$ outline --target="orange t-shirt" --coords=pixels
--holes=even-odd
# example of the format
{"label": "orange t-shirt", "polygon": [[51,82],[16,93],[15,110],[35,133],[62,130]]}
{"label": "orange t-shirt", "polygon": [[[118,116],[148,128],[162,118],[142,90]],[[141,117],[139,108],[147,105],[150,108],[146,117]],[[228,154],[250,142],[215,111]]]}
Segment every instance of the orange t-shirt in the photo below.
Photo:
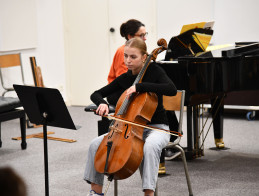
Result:
{"label": "orange t-shirt", "polygon": [[108,83],[110,83],[116,78],[122,74],[128,71],[128,69],[125,64],[124,61],[124,49],[125,45],[122,45],[122,46],[118,48],[114,56],[113,60],[108,77]]}

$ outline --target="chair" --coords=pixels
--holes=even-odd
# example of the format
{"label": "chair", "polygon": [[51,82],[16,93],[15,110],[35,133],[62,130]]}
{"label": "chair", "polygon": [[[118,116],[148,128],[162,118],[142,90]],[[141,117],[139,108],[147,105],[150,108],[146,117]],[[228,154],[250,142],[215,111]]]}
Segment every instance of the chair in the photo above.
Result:
{"label": "chair", "polygon": [[27,145],[26,140],[26,128],[25,111],[22,109],[17,109],[17,108],[22,106],[18,98],[8,97],[4,97],[0,96],[0,148],[2,147],[1,134],[1,123],[5,121],[12,120],[18,118],[20,118],[21,139],[22,140],[21,144],[21,148],[24,149],[26,149]]}
{"label": "chair", "polygon": [[[164,108],[168,111],[179,111],[179,121],[178,132],[180,133],[182,132],[183,114],[184,109],[185,91],[183,90],[178,90],[177,95],[175,96],[164,96],[163,98]],[[173,148],[178,150],[178,152],[174,154],[174,155],[170,157],[166,157],[165,160],[172,160],[181,155],[181,156],[184,166],[186,177],[188,187],[189,195],[191,196],[193,195],[192,190],[187,164],[184,150],[182,148],[179,144],[181,138],[179,135],[174,142],[169,142],[167,146],[166,145],[166,149]],[[157,192],[158,188],[156,191]]]}
{"label": "chair", "polygon": [[27,145],[26,140],[26,127],[25,112],[23,109],[19,109],[17,108],[22,106],[18,98],[8,97],[4,97],[4,96],[7,92],[14,91],[13,86],[12,88],[13,83],[9,81],[9,77],[13,76],[13,78],[17,78],[17,75],[12,72],[8,72],[7,70],[12,69],[9,71],[17,71],[17,67],[21,75],[20,80],[21,78],[20,82],[24,83],[24,79],[20,54],[9,54],[7,55],[1,55],[0,58],[0,73],[2,88],[3,86],[4,91],[0,97],[0,147],[2,146],[1,135],[1,122],[2,122],[18,118],[20,118],[21,138],[22,142],[21,145],[22,149],[26,149]]}
{"label": "chair", "polygon": [[[24,76],[22,67],[21,54],[19,53],[17,54],[13,54],[1,55],[0,58],[0,71],[1,83],[4,90],[4,91],[2,94],[3,97],[7,92],[14,91],[13,86],[11,86],[15,83],[20,83],[24,84]],[[20,75],[21,73],[21,77],[17,77],[16,72],[18,71]],[[14,81],[10,82],[8,81],[12,80]],[[19,81],[16,80],[19,79]],[[15,71],[15,75],[14,73]]]}

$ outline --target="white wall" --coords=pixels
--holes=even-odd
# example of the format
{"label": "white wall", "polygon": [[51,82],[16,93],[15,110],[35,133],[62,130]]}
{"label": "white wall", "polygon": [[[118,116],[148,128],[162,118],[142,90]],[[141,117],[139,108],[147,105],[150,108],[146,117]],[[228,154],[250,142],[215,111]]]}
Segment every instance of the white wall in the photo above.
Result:
{"label": "white wall", "polygon": [[[179,35],[183,25],[201,22],[205,22],[214,20],[214,11],[213,6],[214,0],[194,0],[196,1],[190,0],[158,0],[157,3],[157,26],[158,38],[164,38],[169,44],[170,39],[174,36]],[[165,56],[165,51],[159,55],[158,54],[157,60],[163,60]]]}
{"label": "white wall", "polygon": [[158,38],[165,38],[169,43],[170,38],[179,34],[183,25],[195,23],[200,22],[205,22],[214,20],[214,11],[213,6],[214,0],[198,0],[192,1],[194,0],[157,0],[157,24]]}
{"label": "white wall", "polygon": [[[120,25],[131,18],[135,18],[141,21],[146,25],[146,29],[149,34],[147,41],[148,50],[150,52],[157,47],[156,16],[156,0],[142,0],[140,3],[139,0],[130,0],[130,4],[125,7],[125,1],[117,0],[102,0],[98,1],[84,0],[76,0],[76,4],[74,0],[64,0],[64,13],[65,35],[65,59],[67,67],[67,89],[69,102],[73,105],[87,105],[91,103],[90,96],[96,89],[98,89],[107,84],[107,78],[114,55],[119,46],[125,43],[125,39],[120,36]],[[112,34],[109,30],[111,27],[115,30]],[[118,7],[124,7],[123,9],[118,9]],[[133,9],[135,13],[131,13]]]}
{"label": "white wall", "polygon": [[259,41],[259,24],[257,21],[259,17],[258,6],[259,8],[259,0],[195,0],[197,1],[189,0],[159,0],[157,8],[158,18],[158,37],[164,37],[168,42],[170,38],[179,34],[181,29],[182,25],[187,24],[204,21],[208,21],[215,20],[213,39],[211,41],[212,45],[231,44],[241,41]]}
{"label": "white wall", "polygon": [[[66,87],[65,71],[64,52],[63,27],[62,4],[62,0],[54,0],[56,1],[48,0],[36,0],[37,41],[37,47],[33,49],[20,49],[20,50],[0,52],[0,54],[14,53],[18,52],[22,54],[22,59],[24,71],[25,79],[25,83],[29,85],[33,85],[33,78],[29,58],[31,56],[36,56],[37,65],[41,67],[44,83],[46,87],[60,88],[64,99],[66,99],[66,93],[64,90]],[[5,6],[5,1],[0,0],[0,6],[3,7]],[[0,20],[8,20],[8,18],[1,18]],[[3,90],[1,87],[0,94],[2,94]],[[28,25],[22,28],[30,28]],[[8,94],[12,96],[15,94]]]}
{"label": "white wall", "polygon": [[27,0],[23,1],[17,0],[0,0],[0,51],[14,50],[28,48],[35,48],[37,45],[36,11],[36,0]]}
{"label": "white wall", "polygon": [[108,11],[106,0],[97,1],[85,0],[77,0],[75,4],[74,0],[64,0],[63,4],[64,8],[65,42],[65,57],[67,76],[67,92],[69,104],[76,105],[86,105],[92,103],[90,100],[90,96],[92,92],[101,87],[107,83],[107,75],[110,67],[109,58],[109,40]]}
{"label": "white wall", "polygon": [[232,44],[239,41],[259,41],[259,24],[258,22],[259,14],[258,10],[259,6],[259,1],[257,0],[215,0],[215,6],[214,4],[215,14],[215,19],[214,44],[225,44],[227,43]]}
{"label": "white wall", "polygon": [[[157,0],[157,26],[158,38],[164,37],[167,41],[173,36],[179,34],[180,31],[183,24],[202,21],[215,20],[214,36],[212,40],[213,44],[232,43],[236,41],[258,41],[259,29],[258,14],[259,1],[255,0],[215,0],[195,0]],[[9,52],[21,52],[24,66],[25,78],[25,82],[28,84],[33,84],[33,80],[31,70],[29,59],[29,56],[36,56],[37,63],[42,69],[45,86],[65,89],[61,92],[66,100],[66,73],[64,55],[63,25],[62,6],[62,0],[36,0],[37,22],[37,37],[38,45],[36,49],[28,49]],[[0,1],[0,7],[4,6],[3,1]],[[5,52],[1,52],[0,54],[7,53]],[[2,89],[0,89],[0,93],[2,93]]]}

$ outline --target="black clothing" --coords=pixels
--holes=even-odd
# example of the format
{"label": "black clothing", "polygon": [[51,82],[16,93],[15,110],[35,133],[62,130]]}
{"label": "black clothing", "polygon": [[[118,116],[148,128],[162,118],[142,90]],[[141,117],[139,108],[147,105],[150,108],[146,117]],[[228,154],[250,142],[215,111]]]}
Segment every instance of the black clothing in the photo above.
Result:
{"label": "black clothing", "polygon": [[[145,74],[141,83],[136,84],[136,92],[155,92],[158,97],[158,105],[156,110],[151,120],[150,124],[168,124],[165,111],[163,106],[163,102],[162,98],[163,95],[172,96],[176,95],[177,90],[174,84],[171,80],[166,74],[164,70],[158,66],[153,61],[149,66]],[[123,74],[117,78],[112,82],[106,86],[94,92],[91,96],[91,100],[98,106],[102,103],[109,104],[102,98],[104,98],[115,93],[121,94],[127,89],[132,86],[137,76],[138,75],[132,75],[132,71],[130,69],[128,72]]]}
{"label": "black clothing", "polygon": [[[176,116],[175,111],[166,111],[166,114],[169,121],[169,129],[172,131],[178,132],[178,127],[179,125],[178,120]],[[175,136],[171,135],[170,140],[170,142],[174,142],[175,140],[176,138],[177,140],[177,136]]]}
{"label": "black clothing", "polygon": [[110,105],[112,105],[116,106],[117,102],[119,99],[121,95],[120,93],[116,92],[111,95],[107,96],[107,100]]}
{"label": "black clothing", "polygon": [[[169,130],[173,131],[177,131],[178,133],[178,128],[179,124],[176,116],[175,111],[166,111],[166,115],[169,122]],[[168,149],[163,149],[160,157],[160,163],[164,163],[165,161],[165,155],[166,157],[169,153],[168,154]],[[175,136],[171,135],[170,138],[170,142],[174,142],[177,137],[178,136]],[[170,148],[169,150],[171,150]]]}

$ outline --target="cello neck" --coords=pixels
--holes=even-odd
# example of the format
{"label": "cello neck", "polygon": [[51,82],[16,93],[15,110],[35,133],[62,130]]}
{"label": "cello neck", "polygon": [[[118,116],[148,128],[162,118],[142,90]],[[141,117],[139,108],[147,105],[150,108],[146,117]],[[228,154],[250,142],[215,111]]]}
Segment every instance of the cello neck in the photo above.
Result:
{"label": "cello neck", "polygon": [[147,59],[148,60],[146,60],[144,65],[138,75],[133,84],[134,85],[138,83],[141,83],[143,77],[150,63],[152,57],[152,53],[150,56],[149,54]]}

